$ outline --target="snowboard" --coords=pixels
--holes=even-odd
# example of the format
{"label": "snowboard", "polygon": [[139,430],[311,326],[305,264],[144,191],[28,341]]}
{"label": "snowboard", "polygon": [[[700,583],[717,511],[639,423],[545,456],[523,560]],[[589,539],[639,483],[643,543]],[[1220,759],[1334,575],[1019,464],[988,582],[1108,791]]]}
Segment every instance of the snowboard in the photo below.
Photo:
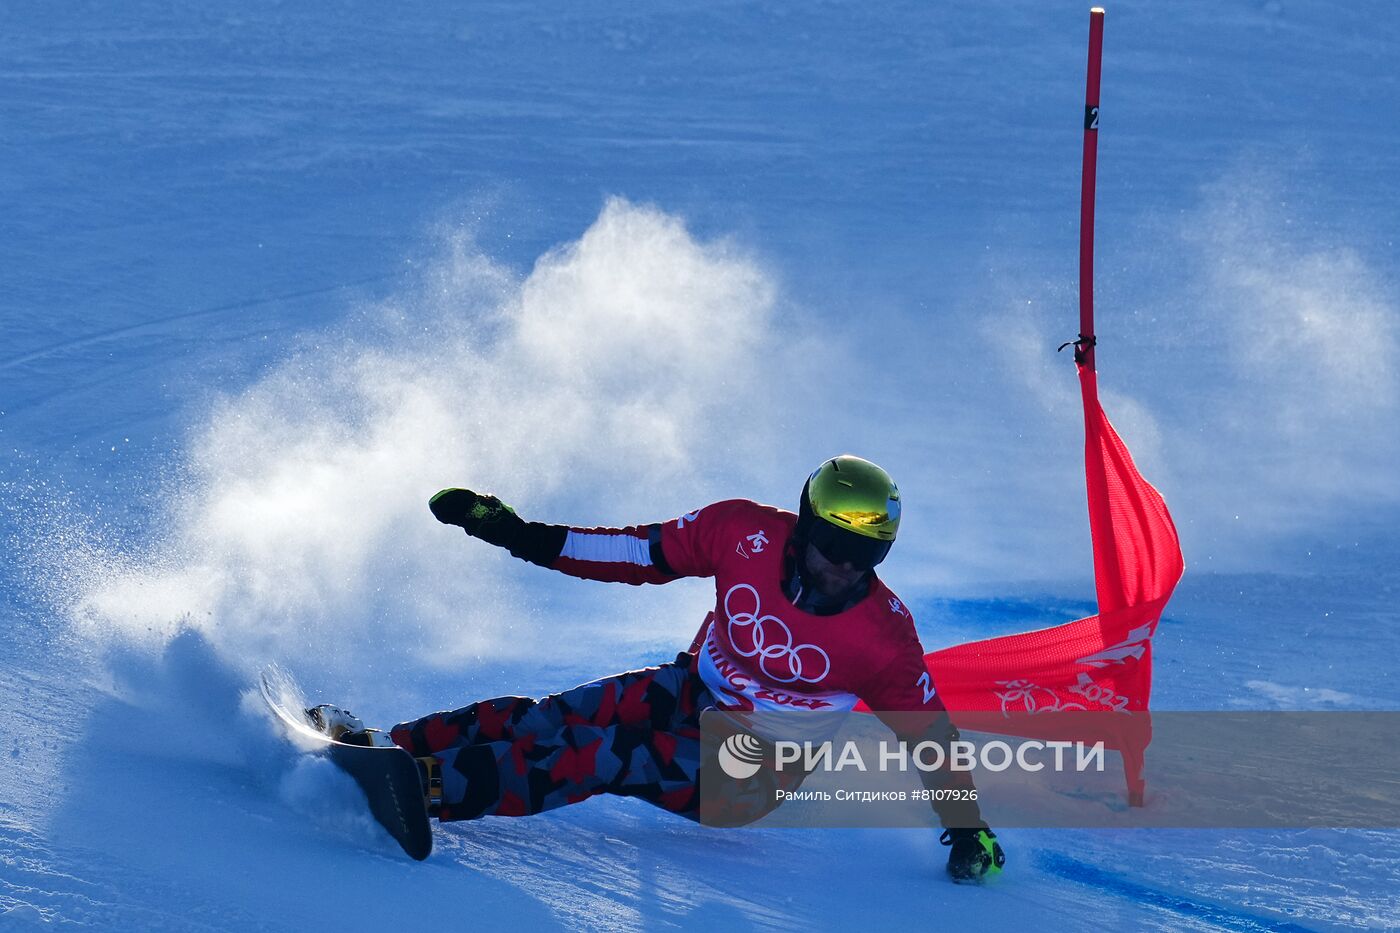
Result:
{"label": "snowboard", "polygon": [[263,699],[295,747],[306,753],[323,755],[353,778],[365,794],[372,815],[414,860],[425,860],[432,851],[432,835],[418,764],[407,751],[396,747],[363,747],[335,741],[312,725],[304,711],[305,707],[300,692],[287,674],[274,665],[265,669],[260,676],[260,691]]}

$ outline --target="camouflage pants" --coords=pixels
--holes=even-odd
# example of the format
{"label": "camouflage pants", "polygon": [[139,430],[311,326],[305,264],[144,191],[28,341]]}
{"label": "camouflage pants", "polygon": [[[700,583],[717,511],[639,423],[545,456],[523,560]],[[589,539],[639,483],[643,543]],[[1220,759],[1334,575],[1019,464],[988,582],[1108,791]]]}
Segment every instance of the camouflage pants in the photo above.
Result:
{"label": "camouflage pants", "polygon": [[677,662],[611,676],[539,700],[523,697],[504,697],[480,701],[451,712],[440,712],[393,727],[391,739],[417,757],[436,756],[440,765],[444,797],[436,815],[441,821],[472,819],[487,815],[516,816],[535,814],[604,793],[638,797],[673,812],[695,819],[699,804],[697,778],[700,762],[699,712],[715,703],[685,654]]}

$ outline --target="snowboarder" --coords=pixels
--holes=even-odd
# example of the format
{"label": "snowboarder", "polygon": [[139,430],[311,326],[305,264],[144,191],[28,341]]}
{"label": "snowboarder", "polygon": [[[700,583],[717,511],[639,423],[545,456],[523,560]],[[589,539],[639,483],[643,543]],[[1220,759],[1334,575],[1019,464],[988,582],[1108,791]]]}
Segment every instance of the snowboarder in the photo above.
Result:
{"label": "snowboarder", "polygon": [[[588,580],[662,584],[684,577],[714,577],[718,601],[689,648],[670,663],[611,676],[545,698],[501,697],[397,725],[386,735],[327,705],[308,712],[346,742],[399,745],[423,762],[432,815],[443,821],[534,814],[603,793],[634,796],[688,818],[699,818],[700,713],[707,709],[751,711],[813,709],[845,712],[862,700],[871,710],[903,713],[886,721],[911,745],[920,741],[952,742],[958,735],[931,681],[909,610],[874,573],[895,540],[900,518],[900,493],[886,471],[871,462],[847,454],[824,462],[803,485],[798,514],[746,500],[721,501],[668,522],[622,528],[579,528],[525,521],[496,497],[461,488],[442,489],[428,503],[434,517],[529,562]],[[1005,855],[970,794],[934,803],[949,853],[947,869],[957,881],[976,881],[1000,871]],[[973,787],[967,771],[924,772],[928,787],[966,791]],[[909,713],[921,724],[911,732]]]}

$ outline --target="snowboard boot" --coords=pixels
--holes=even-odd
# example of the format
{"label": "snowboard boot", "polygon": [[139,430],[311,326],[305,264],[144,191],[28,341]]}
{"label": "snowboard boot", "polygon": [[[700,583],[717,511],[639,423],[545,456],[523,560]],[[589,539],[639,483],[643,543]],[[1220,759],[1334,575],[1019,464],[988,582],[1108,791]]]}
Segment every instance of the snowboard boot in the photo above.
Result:
{"label": "snowboard boot", "polygon": [[328,704],[320,704],[305,710],[308,721],[317,729],[333,739],[338,740],[347,732],[364,731],[366,727],[362,721],[347,710]]}
{"label": "snowboard boot", "polygon": [[367,728],[362,721],[347,710],[328,704],[320,704],[305,711],[308,719],[314,727],[336,741],[346,744],[369,747],[390,747],[394,745],[388,734],[381,730]]}

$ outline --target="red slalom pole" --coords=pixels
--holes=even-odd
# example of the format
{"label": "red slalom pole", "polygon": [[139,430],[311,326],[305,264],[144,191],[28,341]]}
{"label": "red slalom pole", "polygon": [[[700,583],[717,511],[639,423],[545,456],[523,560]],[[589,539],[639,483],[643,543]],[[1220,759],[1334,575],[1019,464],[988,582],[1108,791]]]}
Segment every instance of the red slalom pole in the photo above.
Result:
{"label": "red slalom pole", "polygon": [[1088,371],[1095,371],[1093,304],[1093,262],[1096,167],[1104,9],[1096,7],[1091,9],[1087,73],[1081,201],[1080,272],[1080,344],[1076,346],[1076,357]]}

